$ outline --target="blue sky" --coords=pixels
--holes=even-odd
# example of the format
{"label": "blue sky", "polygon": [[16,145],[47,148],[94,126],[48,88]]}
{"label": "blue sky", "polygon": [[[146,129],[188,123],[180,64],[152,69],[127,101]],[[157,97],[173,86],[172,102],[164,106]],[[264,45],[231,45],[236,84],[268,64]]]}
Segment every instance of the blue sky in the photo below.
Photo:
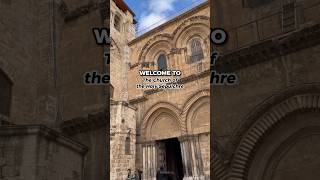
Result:
{"label": "blue sky", "polygon": [[138,22],[138,31],[140,31],[139,35],[143,32],[147,31],[169,20],[187,10],[207,0],[125,0],[125,1],[131,9],[135,12],[136,16],[137,17],[135,17]]}

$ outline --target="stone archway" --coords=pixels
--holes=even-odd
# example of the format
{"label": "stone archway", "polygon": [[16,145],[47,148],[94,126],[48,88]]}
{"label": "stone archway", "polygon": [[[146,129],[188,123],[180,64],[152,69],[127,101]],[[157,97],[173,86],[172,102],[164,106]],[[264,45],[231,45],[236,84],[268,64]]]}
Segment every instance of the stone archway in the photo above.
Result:
{"label": "stone archway", "polygon": [[[186,129],[181,127],[182,125],[179,118],[181,113],[180,109],[170,103],[166,102],[160,102],[151,107],[147,112],[144,118],[141,128],[142,135],[144,140],[143,147],[143,173],[144,179],[150,180],[154,180],[156,176],[157,169],[161,166],[166,168],[168,163],[166,151],[166,141],[170,139],[180,137],[183,133],[182,129]],[[180,148],[179,145],[178,143],[178,148]]]}
{"label": "stone archway", "polygon": [[[170,103],[164,102],[157,103],[148,110],[143,120],[141,127],[141,134],[144,141],[143,146],[143,161],[144,177],[146,179],[155,179],[156,171],[164,163],[160,160],[165,154],[162,150],[165,143],[170,144],[174,137],[180,145],[179,149],[183,168],[183,180],[189,180],[200,179],[202,180],[209,179],[210,139],[209,128],[209,99],[210,93],[208,89],[202,90],[190,96],[184,104],[182,110]],[[208,116],[204,120],[208,122],[203,122],[203,118],[200,113],[206,112],[205,116]],[[189,128],[193,131],[187,131],[187,125],[189,123]],[[208,173],[204,173],[204,168],[206,167]],[[207,138],[208,142],[203,142],[204,138]],[[203,148],[204,144],[208,147]],[[208,162],[205,165],[203,161]],[[204,124],[206,128],[202,128]]]}
{"label": "stone archway", "polygon": [[[259,148],[263,147],[266,139],[272,135],[272,132],[281,132],[280,135],[285,133],[283,130],[276,131],[277,128],[281,128],[281,126],[288,118],[291,114],[299,115],[304,111],[312,111],[320,108],[320,93],[314,93],[297,94],[297,88],[294,92],[296,94],[284,99],[267,110],[259,116],[242,137],[240,142],[234,154],[231,166],[230,179],[235,180],[242,180],[254,177],[256,180],[256,176],[267,177],[275,177],[269,174],[272,173],[272,169],[269,164],[273,164],[273,167],[279,165],[279,161],[275,164],[274,159],[279,155],[281,148],[277,150],[278,147],[283,147],[283,144],[290,142],[290,138],[294,137],[302,131],[303,129],[313,127],[318,127],[319,123],[315,121],[304,125],[304,118],[300,118],[298,122],[303,124],[297,125],[292,124],[296,121],[287,121],[286,128],[292,127],[292,132],[282,139],[277,139],[274,143],[278,142],[278,145],[274,145],[275,148],[272,150],[259,152]],[[252,163],[254,163],[260,157],[265,157],[264,161],[269,161],[265,163],[266,168],[262,166],[260,161],[260,169],[264,169],[261,171],[257,171]],[[310,91],[313,87],[316,91],[318,87],[308,86],[301,89]],[[264,152],[274,153],[271,155],[258,155]],[[306,136],[303,132],[301,136]],[[266,176],[261,176],[261,174],[268,175]],[[286,93],[290,95],[290,92]],[[268,105],[268,102],[264,103]],[[320,116],[318,113],[318,119]]]}

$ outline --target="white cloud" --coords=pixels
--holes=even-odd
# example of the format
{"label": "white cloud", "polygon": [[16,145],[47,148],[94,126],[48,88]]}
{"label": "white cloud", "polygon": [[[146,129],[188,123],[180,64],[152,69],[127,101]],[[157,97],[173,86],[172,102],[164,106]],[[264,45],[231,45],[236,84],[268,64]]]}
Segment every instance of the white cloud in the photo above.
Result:
{"label": "white cloud", "polygon": [[148,3],[148,5],[147,14],[143,14],[140,19],[139,26],[139,30],[143,31],[148,30],[159,25],[166,21],[167,21],[168,15],[169,12],[175,10],[173,5],[176,0],[149,0]]}
{"label": "white cloud", "polygon": [[[191,5],[197,2],[202,2],[206,0],[144,0],[146,8],[145,12],[143,12],[139,19],[139,25],[138,30],[139,28],[139,34],[143,33],[169,20],[169,18],[170,14],[174,11],[180,10],[182,9],[177,9],[174,6],[175,3],[178,2],[182,4],[187,4]],[[184,6],[182,5],[182,6],[180,8]]]}

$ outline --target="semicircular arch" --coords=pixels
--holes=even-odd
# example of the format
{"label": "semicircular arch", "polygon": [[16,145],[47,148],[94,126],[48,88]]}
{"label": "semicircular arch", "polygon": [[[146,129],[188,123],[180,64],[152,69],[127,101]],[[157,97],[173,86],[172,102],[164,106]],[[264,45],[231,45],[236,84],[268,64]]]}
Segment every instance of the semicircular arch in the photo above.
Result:
{"label": "semicircular arch", "polygon": [[148,141],[151,140],[168,138],[170,137],[163,137],[165,136],[155,138],[152,133],[151,131],[157,126],[159,126],[161,120],[164,123],[160,124],[163,125],[168,124],[167,128],[173,128],[174,132],[169,135],[170,136],[178,136],[178,134],[183,134],[183,129],[184,129],[183,125],[180,120],[181,110],[172,104],[167,102],[159,102],[151,107],[147,112],[143,119],[143,121],[141,127],[141,132],[144,140]]}
{"label": "semicircular arch", "polygon": [[171,39],[172,39],[170,34],[159,34],[150,39],[143,47],[140,52],[138,62],[141,63],[141,62],[145,62],[147,54],[149,53],[150,49],[154,47],[155,46],[160,43],[165,44],[171,49],[172,48]]}
{"label": "semicircular arch", "polygon": [[[178,43],[180,39],[186,39],[185,37],[183,38],[180,37],[183,35],[187,37],[194,34],[194,33],[199,34],[199,35],[204,37],[205,40],[208,35],[209,35],[210,31],[209,29],[210,29],[209,23],[210,18],[206,16],[194,16],[189,18],[184,21],[176,28],[172,34],[173,42],[173,43],[175,47],[179,47],[179,45]],[[196,29],[196,31],[192,31],[195,29]]]}

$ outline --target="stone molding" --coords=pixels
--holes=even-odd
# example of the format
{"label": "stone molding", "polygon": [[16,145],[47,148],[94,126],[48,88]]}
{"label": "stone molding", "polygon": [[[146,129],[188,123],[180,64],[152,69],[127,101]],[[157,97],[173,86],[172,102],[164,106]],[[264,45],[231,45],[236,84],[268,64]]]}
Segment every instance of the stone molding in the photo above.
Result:
{"label": "stone molding", "polygon": [[58,132],[43,125],[9,125],[7,126],[0,126],[0,135],[3,136],[8,136],[10,137],[14,136],[29,135],[35,134],[33,135],[39,135],[51,141],[54,141],[74,150],[79,153],[82,154],[86,154],[88,150],[88,147],[76,141],[65,136]]}
{"label": "stone molding", "polygon": [[223,180],[227,180],[228,178],[228,173],[227,169],[224,165],[224,163],[223,161],[217,153],[211,153],[210,158],[210,163],[211,179]]}
{"label": "stone molding", "polygon": [[277,57],[286,55],[292,53],[320,44],[320,24],[317,24],[298,31],[261,42],[259,42],[256,44],[245,48],[237,49],[232,52],[222,54],[219,61],[217,61],[215,68],[218,72],[231,72],[264,62]]}
{"label": "stone molding", "polygon": [[117,101],[110,99],[110,103],[111,107],[113,105],[122,105],[126,107],[130,108],[134,110],[137,110],[137,108],[131,105],[129,102],[125,101]]}
{"label": "stone molding", "polygon": [[[307,93],[298,93],[286,98],[281,101],[277,101],[277,103],[272,103],[275,97],[271,98],[264,102],[264,106],[272,106],[270,109],[270,107],[262,113],[254,114],[249,117],[256,119],[255,121],[245,133],[236,149],[232,161],[231,166],[230,179],[245,179],[247,173],[248,167],[250,160],[254,155],[254,150],[258,142],[266,135],[269,130],[273,128],[279,123],[288,115],[294,112],[303,110],[320,109],[320,90],[316,93],[311,92]],[[319,85],[318,87],[314,87],[319,90]],[[312,87],[304,87],[307,89]],[[308,86],[313,86],[311,85],[305,85]],[[259,110],[256,112],[260,112]],[[259,115],[259,117],[255,116]],[[286,93],[283,94],[286,95]]]}
{"label": "stone molding", "polygon": [[146,101],[147,100],[149,99],[144,95],[145,96],[141,96],[134,99],[129,100],[130,105],[131,104],[135,104]]}
{"label": "stone molding", "polygon": [[222,180],[226,180],[228,175],[228,170],[229,170],[226,164],[229,161],[225,161],[224,157],[225,151],[216,138],[217,137],[218,137],[214,131],[211,131],[210,136],[210,141],[211,139],[210,146],[210,151],[211,149],[210,156],[210,168],[211,176],[213,179]]}
{"label": "stone molding", "polygon": [[76,134],[94,130],[102,128],[107,128],[109,116],[109,113],[108,113],[104,111],[103,112],[99,112],[94,114],[90,114],[86,117],[80,117],[65,121],[61,123],[60,127],[63,133],[64,133],[68,135],[74,135]]}
{"label": "stone molding", "polygon": [[[210,70],[206,70],[198,74],[195,74],[184,77],[179,80],[179,83],[184,84],[207,77],[211,76],[210,75]],[[158,93],[164,91],[163,89],[148,89],[150,90],[145,90],[144,93],[145,95],[142,97],[137,98],[133,99],[132,98],[129,102],[134,104],[135,103],[143,102],[144,101],[148,100],[148,98],[146,96]]]}

